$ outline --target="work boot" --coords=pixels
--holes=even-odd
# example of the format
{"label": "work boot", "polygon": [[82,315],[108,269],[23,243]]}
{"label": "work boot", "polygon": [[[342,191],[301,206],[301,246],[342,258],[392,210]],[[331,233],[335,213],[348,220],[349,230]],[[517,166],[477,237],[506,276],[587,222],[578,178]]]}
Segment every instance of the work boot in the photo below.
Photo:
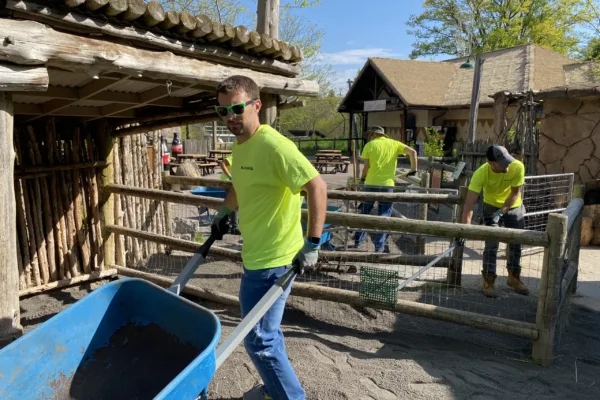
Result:
{"label": "work boot", "polygon": [[512,287],[515,292],[522,295],[527,295],[529,294],[529,290],[526,286],[520,279],[520,272],[508,272],[508,277],[507,282],[510,287]]}
{"label": "work boot", "polygon": [[483,285],[482,289],[483,293],[486,297],[492,298],[496,298],[497,296],[494,285],[495,285],[495,281],[496,277],[494,275],[484,274],[483,275]]}

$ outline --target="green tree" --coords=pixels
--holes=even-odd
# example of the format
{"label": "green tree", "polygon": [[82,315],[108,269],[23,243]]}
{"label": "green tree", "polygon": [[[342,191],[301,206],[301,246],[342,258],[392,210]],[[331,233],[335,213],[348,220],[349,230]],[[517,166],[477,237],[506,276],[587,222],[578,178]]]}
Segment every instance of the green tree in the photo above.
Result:
{"label": "green tree", "polygon": [[423,13],[411,16],[408,23],[410,33],[416,37],[410,57],[414,58],[438,55],[465,56],[471,51],[475,54],[523,44],[536,44],[563,54],[568,54],[577,50],[579,42],[578,30],[588,19],[589,0],[425,0]]}

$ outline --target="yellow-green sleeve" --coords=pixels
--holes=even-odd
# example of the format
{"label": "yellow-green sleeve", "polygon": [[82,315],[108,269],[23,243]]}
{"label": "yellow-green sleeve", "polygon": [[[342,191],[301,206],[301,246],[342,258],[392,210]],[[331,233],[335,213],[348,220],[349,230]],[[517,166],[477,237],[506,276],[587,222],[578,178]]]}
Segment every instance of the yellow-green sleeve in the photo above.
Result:
{"label": "yellow-green sleeve", "polygon": [[523,185],[525,181],[524,182],[525,175],[524,166],[522,163],[518,162],[515,166],[516,170],[515,175],[511,183],[512,188],[513,187],[518,187]]}
{"label": "yellow-green sleeve", "polygon": [[475,172],[472,177],[468,188],[469,190],[477,193],[481,193],[484,184],[483,177],[483,172],[482,168],[478,168]]}
{"label": "yellow-green sleeve", "polygon": [[368,160],[370,156],[371,146],[371,142],[370,142],[366,144],[361,153],[360,157],[365,160]]}
{"label": "yellow-green sleeve", "polygon": [[287,186],[293,194],[299,193],[304,185],[320,174],[317,171],[307,158],[302,154],[293,142],[286,141],[278,145],[274,159],[274,166],[276,173],[285,186]]}
{"label": "yellow-green sleeve", "polygon": [[397,146],[397,154],[400,155],[404,154],[404,151],[407,146],[404,143],[397,141],[398,145]]}

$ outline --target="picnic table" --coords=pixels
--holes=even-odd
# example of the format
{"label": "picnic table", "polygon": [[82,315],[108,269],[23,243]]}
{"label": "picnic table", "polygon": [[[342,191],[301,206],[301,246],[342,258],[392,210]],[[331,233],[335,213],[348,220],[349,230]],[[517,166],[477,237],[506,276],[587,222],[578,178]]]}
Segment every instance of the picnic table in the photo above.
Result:
{"label": "picnic table", "polygon": [[329,150],[325,151],[318,151],[315,156],[316,160],[312,163],[320,173],[335,173],[339,172],[343,173],[347,172],[349,164],[350,164],[349,157],[342,155],[340,150]]}
{"label": "picnic table", "polygon": [[205,161],[208,155],[204,154],[179,154],[177,155],[177,159],[176,161],[180,163],[184,161],[185,160],[190,160]]}
{"label": "picnic table", "polygon": [[209,150],[209,158],[221,159],[225,159],[228,155],[232,154],[232,150]]}

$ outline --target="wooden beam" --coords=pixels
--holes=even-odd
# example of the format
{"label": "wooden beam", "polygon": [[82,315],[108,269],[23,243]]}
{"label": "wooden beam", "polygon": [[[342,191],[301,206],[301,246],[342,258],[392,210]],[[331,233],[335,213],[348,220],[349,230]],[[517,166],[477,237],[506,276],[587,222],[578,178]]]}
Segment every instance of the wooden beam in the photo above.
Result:
{"label": "wooden beam", "polygon": [[135,118],[136,114],[133,110],[122,110],[108,115],[104,115],[101,108],[97,107],[83,106],[70,106],[71,102],[67,100],[52,100],[42,105],[34,104],[23,104],[19,103],[15,104],[15,115],[30,115],[35,116],[27,121],[31,121],[46,115],[63,116],[90,117],[93,119],[108,117],[119,118]]}
{"label": "wooden beam", "polygon": [[115,276],[118,272],[116,268],[111,268],[100,271],[96,271],[69,279],[65,279],[42,285],[32,287],[19,291],[19,297],[23,297],[31,295],[50,291],[71,286],[78,285],[82,283],[105,279]]}
{"label": "wooden beam", "polygon": [[[448,194],[410,193],[398,192],[390,193],[359,192],[340,190],[328,190],[327,195],[328,199],[337,200],[344,200],[367,201],[367,200],[378,201],[416,203],[447,204],[460,204],[462,201],[460,195]],[[190,185],[214,187],[229,189],[232,186],[230,181],[225,181],[213,178],[201,177],[168,176],[163,179],[170,184]]]}
{"label": "wooden beam", "polygon": [[[191,241],[174,238],[172,237],[124,227],[115,225],[106,225],[104,228],[107,232],[131,237],[163,244],[174,250],[193,252],[197,251],[200,246],[198,243]],[[221,256],[234,261],[242,261],[240,251],[223,248],[216,246],[211,246],[211,254]]]}
{"label": "wooden beam", "polygon": [[[180,54],[238,67],[248,68],[293,77],[301,75],[299,67],[272,59],[234,51],[217,46],[172,38],[148,31],[142,31],[134,26],[113,25],[110,21],[103,20],[98,18],[84,17],[79,13],[66,10],[60,10],[41,4],[30,1],[16,0],[7,0],[7,8],[40,18],[45,23],[56,25],[64,29],[68,29],[79,34],[84,31],[99,33],[123,39],[156,46]],[[128,21],[137,20],[141,11],[143,15],[146,11],[146,4],[141,0],[130,1],[129,10],[119,16]],[[252,47],[244,47],[244,49],[254,48],[259,45]],[[251,39],[257,39],[254,34]]]}
{"label": "wooden beam", "polygon": [[48,115],[85,116],[94,116],[103,117],[102,110],[96,107],[91,107],[73,106],[77,101],[87,99],[109,88],[120,84],[129,78],[127,76],[120,79],[99,79],[92,82],[83,87],[77,89],[77,100],[55,99],[42,104],[42,113],[27,120],[29,122]]}
{"label": "wooden beam", "polygon": [[37,167],[30,167],[22,169],[19,169],[19,171],[15,172],[15,176],[20,178],[21,176],[38,173],[42,173],[64,171],[68,171],[81,169],[96,168],[105,168],[108,164],[103,161],[96,161],[94,162],[83,163],[73,164],[64,164],[51,166]]}
{"label": "wooden beam", "polygon": [[180,108],[183,103],[183,99],[175,97],[169,97],[175,95],[179,92],[183,92],[194,86],[194,83],[177,90],[173,91],[167,86],[160,86],[146,91],[138,95],[139,101],[135,104],[125,105],[113,104],[102,107],[102,117],[110,116],[121,115],[122,113],[142,106],[151,104],[167,106]]}
{"label": "wooden beam", "polygon": [[20,313],[18,293],[19,287],[19,272],[17,266],[17,250],[16,233],[17,229],[16,218],[16,204],[14,187],[14,168],[15,156],[13,138],[13,108],[12,97],[10,93],[0,92],[0,145],[3,150],[0,154],[0,185],[4,190],[0,191],[0,235],[0,279],[0,345],[6,344],[22,335],[22,327],[20,323]]}
{"label": "wooden beam", "polygon": [[172,79],[197,84],[203,84],[215,88],[223,79],[235,74],[245,75],[255,80],[262,92],[287,95],[317,96],[319,85],[315,82],[283,77],[245,69],[217,65],[204,61],[178,56],[168,52],[160,52],[145,50],[92,38],[84,38],[55,30],[37,22],[29,21],[2,19],[0,23],[0,37],[10,36],[14,43],[1,48],[0,58],[5,59],[10,58],[12,62],[19,64],[39,65],[44,64],[51,66],[79,72],[88,73],[92,70],[121,73],[135,76],[141,73],[157,78]]}
{"label": "wooden beam", "polygon": [[30,92],[43,91],[47,90],[49,83],[49,75],[46,67],[42,66],[34,66],[32,67],[0,62],[0,91],[9,91],[13,92],[18,91]]}
{"label": "wooden beam", "polygon": [[[424,221],[335,212],[326,212],[326,222],[334,225],[358,229],[372,229],[390,232],[397,232],[419,234],[452,238],[462,238],[476,240],[493,240],[506,243],[517,243],[525,245],[548,247],[548,236],[545,232],[529,231],[517,229],[490,227],[442,222]],[[143,189],[121,185],[108,185],[107,190],[113,193],[136,196],[153,200],[159,200],[196,206],[202,206],[217,209],[222,205],[223,200],[214,198],[149,189]],[[302,210],[301,217],[305,222],[308,217],[308,210]]]}
{"label": "wooden beam", "polygon": [[206,116],[202,115],[198,115],[182,118],[163,120],[156,121],[151,123],[120,129],[112,133],[116,137],[121,137],[141,133],[145,133],[151,131],[176,127],[180,127],[187,124],[192,124],[210,122],[218,118],[216,114]]}
{"label": "wooden beam", "polygon": [[[218,303],[233,306],[239,306],[239,300],[236,296],[215,292],[213,290],[201,288],[187,283],[182,289],[182,293]],[[113,267],[118,271],[119,275],[130,277],[143,279],[165,288],[169,288],[173,284],[174,280],[169,278],[125,267],[114,265]]]}

